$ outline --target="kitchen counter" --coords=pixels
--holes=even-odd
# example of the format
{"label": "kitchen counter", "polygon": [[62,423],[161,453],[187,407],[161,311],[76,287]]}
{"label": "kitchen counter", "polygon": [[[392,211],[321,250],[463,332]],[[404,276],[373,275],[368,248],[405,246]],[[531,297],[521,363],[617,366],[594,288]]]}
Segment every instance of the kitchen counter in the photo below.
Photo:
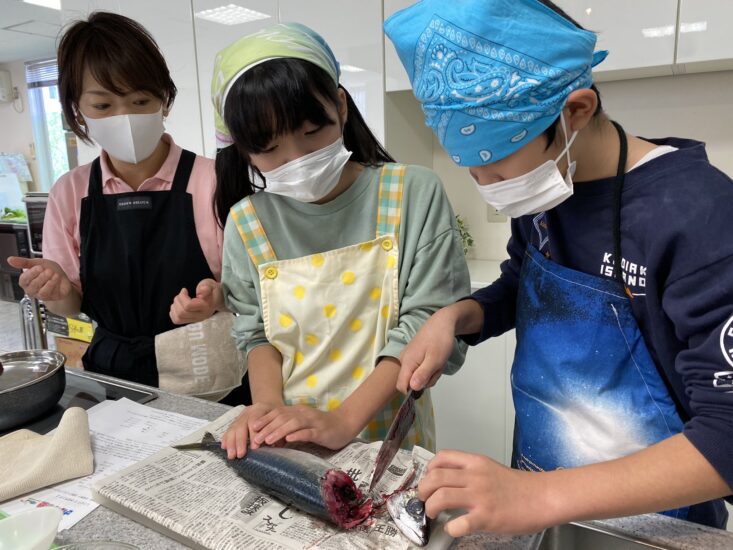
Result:
{"label": "kitchen counter", "polygon": [[[592,522],[588,522],[589,526],[633,539],[639,539],[662,548],[673,548],[683,550],[728,550],[733,548],[733,534],[662,516],[652,514],[641,516]],[[60,532],[56,540],[57,544],[93,540],[112,540],[132,543],[144,550],[156,550],[181,549],[186,547],[175,541],[105,508],[100,506],[70,529]],[[155,408],[213,421],[228,410],[228,406],[189,397],[177,395],[156,389],[159,397],[145,405]],[[496,549],[501,550],[524,550],[530,548],[532,537],[505,537],[481,534],[457,540],[451,547],[456,550]],[[150,389],[145,386],[128,383],[131,388]],[[92,376],[104,380],[109,378],[99,375]]]}

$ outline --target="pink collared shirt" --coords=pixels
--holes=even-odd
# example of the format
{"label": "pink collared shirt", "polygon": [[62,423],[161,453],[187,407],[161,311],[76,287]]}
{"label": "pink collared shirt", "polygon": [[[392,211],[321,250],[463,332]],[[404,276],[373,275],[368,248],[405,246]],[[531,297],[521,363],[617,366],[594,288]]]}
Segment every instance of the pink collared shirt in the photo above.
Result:
{"label": "pink collared shirt", "polygon": [[[49,199],[44,221],[43,236],[43,257],[57,262],[63,269],[73,284],[81,291],[79,270],[80,240],[79,224],[82,199],[87,196],[91,167],[90,163],[74,169],[60,177],[50,190]],[[213,196],[216,185],[214,160],[197,155],[188,184],[187,191],[192,197],[194,220],[199,241],[206,260],[217,281],[221,278],[223,233],[217,222],[213,206]],[[162,138],[170,144],[169,154],[158,172],[140,185],[138,191],[166,191],[170,189],[182,150],[167,133]],[[103,194],[113,194],[134,192],[132,188],[112,172],[106,152],[101,152],[101,164]]]}

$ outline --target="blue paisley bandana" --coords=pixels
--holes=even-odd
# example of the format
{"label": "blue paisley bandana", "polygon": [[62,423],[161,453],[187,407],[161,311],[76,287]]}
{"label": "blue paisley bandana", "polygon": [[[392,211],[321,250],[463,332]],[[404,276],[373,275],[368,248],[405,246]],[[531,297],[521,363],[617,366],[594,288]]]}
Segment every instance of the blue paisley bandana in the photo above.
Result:
{"label": "blue paisley bandana", "polygon": [[461,166],[478,166],[497,161],[511,154],[539,135],[555,121],[572,91],[592,86],[591,68],[606,58],[607,51],[594,52],[596,38],[593,33],[581,29],[536,0],[422,0],[390,17],[385,23],[385,32],[393,42],[410,79],[415,96],[421,103],[426,122],[455,163]]}

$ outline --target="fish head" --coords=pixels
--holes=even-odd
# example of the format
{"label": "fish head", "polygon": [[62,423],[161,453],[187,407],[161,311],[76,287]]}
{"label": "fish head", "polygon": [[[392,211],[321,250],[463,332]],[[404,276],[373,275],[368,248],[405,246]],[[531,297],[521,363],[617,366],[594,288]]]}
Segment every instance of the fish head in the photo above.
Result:
{"label": "fish head", "polygon": [[430,518],[426,515],[424,502],[419,499],[416,488],[412,488],[404,491],[397,492],[389,497],[387,501],[387,508],[390,516],[401,532],[414,544],[421,547],[428,543],[430,536]]}

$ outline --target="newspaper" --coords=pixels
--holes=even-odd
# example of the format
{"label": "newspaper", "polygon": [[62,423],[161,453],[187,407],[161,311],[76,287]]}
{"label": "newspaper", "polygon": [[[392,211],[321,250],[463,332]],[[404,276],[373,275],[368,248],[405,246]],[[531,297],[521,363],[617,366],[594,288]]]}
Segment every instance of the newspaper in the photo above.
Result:
{"label": "newspaper", "polygon": [[[95,484],[92,493],[96,501],[128,517],[194,548],[221,550],[248,548],[253,550],[340,549],[344,548],[398,550],[414,547],[401,533],[383,506],[361,525],[347,531],[305,514],[273,498],[245,481],[217,455],[208,451],[179,451],[169,447],[142,461]],[[356,441],[336,453],[314,446],[298,447],[323,457],[348,473],[362,491],[368,487],[380,442],[370,444]],[[416,446],[412,452],[400,451],[378,484],[377,490],[383,494],[417,483],[433,454]],[[237,407],[178,443],[198,442],[206,431],[213,433],[217,440],[243,408]],[[429,549],[447,548],[453,540],[442,530],[442,521],[435,521]]]}

